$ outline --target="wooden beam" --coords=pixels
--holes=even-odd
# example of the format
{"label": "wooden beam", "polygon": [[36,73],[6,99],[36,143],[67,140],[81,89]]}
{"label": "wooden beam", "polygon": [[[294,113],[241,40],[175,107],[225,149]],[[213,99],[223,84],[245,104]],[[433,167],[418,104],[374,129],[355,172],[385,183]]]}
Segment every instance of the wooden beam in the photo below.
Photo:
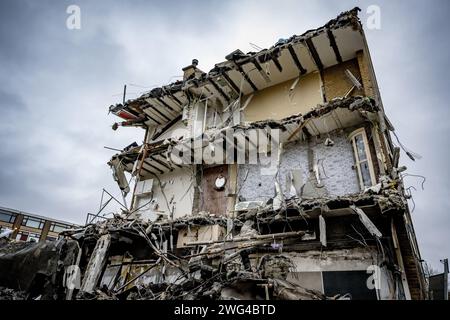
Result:
{"label": "wooden beam", "polygon": [[148,162],[147,163],[147,158],[145,161],[144,159],[144,164],[145,164],[152,168],[157,170],[160,174],[162,174],[165,172],[163,171],[157,167],[153,165]]}
{"label": "wooden beam", "polygon": [[306,122],[302,122],[290,135],[287,140],[288,142],[303,129],[306,125],[308,121],[304,121]]}
{"label": "wooden beam", "polygon": [[292,45],[290,45],[289,44],[288,49],[294,62],[299,70],[301,75],[306,74],[307,72],[307,71],[302,65]]}
{"label": "wooden beam", "polygon": [[330,42],[330,46],[331,46],[335,54],[337,62],[340,63],[344,62],[343,61],[338,48],[335,38],[331,30],[329,29],[327,29],[327,34]]}
{"label": "wooden beam", "polygon": [[169,92],[169,96],[172,97],[170,98],[180,105],[180,108],[183,108],[183,104],[174,94],[170,93]]}
{"label": "wooden beam", "polygon": [[240,90],[239,88],[228,75],[225,71],[222,75],[228,83],[235,91],[238,94],[240,94]]}
{"label": "wooden beam", "polygon": [[257,69],[260,73],[263,78],[264,78],[267,83],[271,82],[271,81],[269,77],[264,71],[259,63],[256,59],[253,59],[252,62]]}
{"label": "wooden beam", "polygon": [[247,81],[254,91],[258,91],[258,89],[254,83],[253,83],[249,77],[244,71],[240,65],[236,64],[237,67],[239,71],[246,81]]}
{"label": "wooden beam", "polygon": [[152,156],[150,156],[151,159],[160,165],[172,171],[174,169],[172,168],[162,161]]}
{"label": "wooden beam", "polygon": [[279,71],[280,72],[282,72],[283,69],[279,61],[278,62],[278,58],[274,57],[273,59],[272,57],[272,60]]}
{"label": "wooden beam", "polygon": [[166,116],[166,115],[161,112],[154,106],[149,104],[149,108],[151,108],[153,110],[159,115],[168,121],[171,121],[171,119]]}
{"label": "wooden beam", "polygon": [[227,102],[228,104],[230,101],[230,99],[220,87],[211,79],[209,79],[209,81],[217,92],[219,92],[219,93]]}
{"label": "wooden beam", "polygon": [[156,98],[158,102],[159,102],[167,108],[174,112],[178,112],[173,109],[173,108],[160,98]]}
{"label": "wooden beam", "polygon": [[323,69],[323,65],[318,53],[313,43],[311,38],[308,38],[306,41],[307,46],[310,52],[317,67],[321,72]]}

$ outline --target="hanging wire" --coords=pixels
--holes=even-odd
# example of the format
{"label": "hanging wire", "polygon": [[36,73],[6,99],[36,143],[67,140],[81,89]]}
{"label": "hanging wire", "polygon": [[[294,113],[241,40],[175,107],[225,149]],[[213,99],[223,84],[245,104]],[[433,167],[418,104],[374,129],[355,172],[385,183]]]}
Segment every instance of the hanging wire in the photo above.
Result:
{"label": "hanging wire", "polygon": [[402,174],[401,173],[401,178],[404,179],[402,178],[410,176],[413,177],[417,177],[422,179],[421,186],[422,190],[424,190],[424,184],[426,181],[426,177],[421,175],[406,173]]}
{"label": "hanging wire", "polygon": [[400,141],[395,131],[392,131],[392,132],[396,139],[399,145],[412,161],[415,161],[415,159],[419,159],[419,160],[423,157],[419,154],[414,152],[415,151],[410,150],[403,145]]}

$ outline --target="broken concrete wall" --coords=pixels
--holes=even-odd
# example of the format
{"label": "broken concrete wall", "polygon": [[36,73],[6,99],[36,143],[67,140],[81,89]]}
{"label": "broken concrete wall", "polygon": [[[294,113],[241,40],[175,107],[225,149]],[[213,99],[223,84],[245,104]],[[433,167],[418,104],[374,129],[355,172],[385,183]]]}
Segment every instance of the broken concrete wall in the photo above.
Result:
{"label": "broken concrete wall", "polygon": [[163,214],[167,218],[178,218],[192,213],[195,181],[191,168],[182,168],[169,172],[159,176],[159,181],[157,178],[153,178],[153,184],[152,193],[136,197],[134,208],[142,207],[137,213],[143,218],[152,221],[156,220],[156,219],[159,214]]}
{"label": "broken concrete wall", "polygon": [[[325,146],[324,142],[327,137],[317,138],[312,137],[311,148],[314,152],[315,163],[318,163],[318,167],[321,181],[324,185],[320,191],[322,195],[339,196],[358,193],[360,190],[356,170],[353,169],[354,163],[354,158],[351,143],[348,141],[346,132],[332,133],[329,137],[334,141],[334,146]],[[238,173],[238,185],[239,195],[247,201],[259,200],[266,201],[274,197],[275,192],[274,188],[275,176],[261,176],[261,165],[240,165]],[[311,177],[309,170],[308,153],[308,143],[304,141],[298,141],[286,145],[281,156],[281,162],[279,174],[279,181],[285,195],[287,198],[290,194],[287,188],[286,178],[290,171],[295,170],[299,170],[302,174],[303,182],[307,182]],[[309,191],[304,189],[305,192]]]}
{"label": "broken concrete wall", "polygon": [[65,268],[73,265],[79,251],[79,247],[76,241],[72,240],[61,239],[53,242],[41,242],[37,243],[23,242],[14,242],[8,243],[0,247],[0,286],[6,287],[25,291],[30,299],[40,296],[44,299],[59,299],[64,296],[63,277]]}
{"label": "broken concrete wall", "polygon": [[197,226],[187,227],[183,229],[178,232],[177,248],[182,248],[187,246],[185,245],[190,245],[196,242],[205,242],[221,240],[225,236],[226,232],[225,228],[218,225],[207,225],[205,226]]}
{"label": "broken concrete wall", "polygon": [[[260,269],[266,277],[283,279],[307,289],[314,290],[326,295],[345,294],[353,291],[353,299],[372,299],[389,300],[395,298],[394,281],[391,273],[385,267],[378,267],[379,262],[377,257],[378,253],[375,247],[328,250],[313,250],[301,252],[284,252],[280,254],[252,255],[254,267]],[[340,284],[335,280],[340,277],[344,283]],[[340,285],[347,288],[340,292]],[[375,278],[373,283],[371,276]]]}
{"label": "broken concrete wall", "polygon": [[377,252],[376,248],[354,248],[350,249],[346,249],[327,251],[315,251],[293,252],[289,253],[289,255],[294,264],[295,268],[292,272],[312,272],[335,271],[361,270],[366,271],[369,266],[377,264]]}
{"label": "broken concrete wall", "polygon": [[[294,114],[302,113],[303,114],[309,111],[318,104],[323,103],[320,75],[317,71],[303,76],[297,81],[297,77],[293,79],[257,92],[256,92],[243,112],[243,121],[250,122],[270,119],[279,120]],[[246,96],[241,101],[246,101]]]}

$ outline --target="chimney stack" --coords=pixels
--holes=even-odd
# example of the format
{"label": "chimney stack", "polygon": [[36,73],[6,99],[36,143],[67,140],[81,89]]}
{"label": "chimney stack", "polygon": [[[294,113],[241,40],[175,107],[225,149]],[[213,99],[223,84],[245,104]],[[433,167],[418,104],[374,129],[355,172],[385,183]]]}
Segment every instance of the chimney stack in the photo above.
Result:
{"label": "chimney stack", "polygon": [[181,70],[184,72],[183,79],[184,80],[190,79],[191,78],[195,75],[199,73],[201,74],[202,72],[201,70],[197,68],[198,64],[198,60],[197,59],[193,59],[191,65],[185,67]]}

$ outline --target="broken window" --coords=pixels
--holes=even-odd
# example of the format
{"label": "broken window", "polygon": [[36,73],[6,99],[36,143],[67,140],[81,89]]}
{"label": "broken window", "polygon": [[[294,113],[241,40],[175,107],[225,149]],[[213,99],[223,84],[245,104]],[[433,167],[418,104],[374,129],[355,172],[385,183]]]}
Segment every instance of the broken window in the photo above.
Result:
{"label": "broken window", "polygon": [[372,161],[370,155],[368,141],[364,128],[360,128],[352,133],[349,138],[351,140],[354,152],[356,168],[358,175],[360,186],[362,190],[366,187],[369,187],[375,184],[375,177],[373,169]]}

